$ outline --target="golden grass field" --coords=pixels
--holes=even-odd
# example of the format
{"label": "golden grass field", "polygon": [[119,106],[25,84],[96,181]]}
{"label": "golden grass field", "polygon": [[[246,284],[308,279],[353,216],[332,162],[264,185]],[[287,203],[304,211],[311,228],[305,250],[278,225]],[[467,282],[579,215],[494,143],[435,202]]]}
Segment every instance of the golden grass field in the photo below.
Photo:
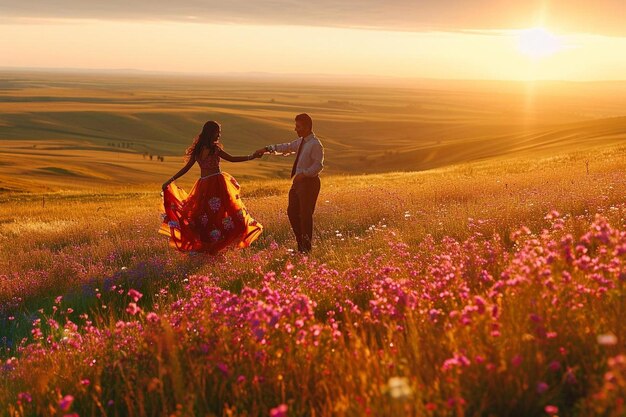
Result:
{"label": "golden grass field", "polygon": [[[623,282],[626,277],[626,113],[622,104],[624,84],[537,84],[531,101],[527,85],[507,83],[425,82],[409,86],[369,86],[127,76],[0,73],[0,412],[0,416],[70,415],[91,416],[205,415],[210,416],[362,416],[555,415],[623,415],[626,392],[626,362]],[[182,152],[207,118],[222,122],[224,148],[234,154],[247,153],[263,145],[291,138],[293,115],[307,110],[326,149],[327,165],[315,214],[314,247],[311,258],[296,255],[286,212],[290,158],[272,157],[222,167],[241,182],[243,202],[265,230],[252,247],[215,256],[176,253],[159,234],[160,184],[182,166]],[[177,183],[189,190],[199,173],[196,167]],[[143,152],[165,156],[165,162],[144,159]],[[142,294],[132,310],[132,289]]]}
{"label": "golden grass field", "polygon": [[[626,194],[626,147],[618,145],[536,159],[512,158],[506,161],[476,162],[419,172],[329,176],[324,179],[316,211],[317,257],[322,261],[347,267],[355,256],[370,249],[361,239],[367,235],[370,227],[385,224],[408,242],[416,244],[427,236],[465,238],[469,234],[468,219],[482,219],[490,233],[498,233],[508,240],[508,234],[522,225],[541,225],[545,214],[555,208],[572,216],[592,214],[623,202]],[[98,189],[87,185],[83,190],[70,190],[47,193],[0,194],[0,247],[5,255],[0,260],[0,270],[7,274],[32,269],[33,263],[44,269],[54,264],[57,255],[95,257],[99,253],[115,250],[116,241],[130,244],[128,251],[137,250],[130,234],[148,245],[141,251],[174,257],[163,236],[157,236],[161,200],[159,187],[114,187]],[[242,196],[253,215],[265,225],[265,231],[254,247],[266,248],[273,240],[288,248],[293,242],[286,212],[287,194],[290,184],[287,179],[242,181]],[[0,288],[0,300],[20,296],[21,282],[8,280]],[[41,283],[52,289],[70,288],[74,285],[62,273],[52,282]],[[30,286],[27,293],[42,294]]]}
{"label": "golden grass field", "polygon": [[[0,190],[53,191],[91,187],[159,184],[181,165],[184,151],[206,120],[214,119],[222,123],[224,147],[233,154],[247,154],[267,144],[293,140],[293,117],[300,112],[309,112],[315,121],[314,129],[326,147],[326,174],[354,174],[399,171],[416,171],[493,158],[546,156],[625,142],[626,118],[623,112],[626,83],[529,83],[437,81],[370,86],[346,83],[264,80],[217,78],[46,73],[42,72],[19,73],[1,72],[0,82]],[[285,178],[288,174],[291,160],[265,157],[261,162],[227,167],[239,178]],[[144,160],[143,153],[154,154],[154,161]],[[165,163],[156,162],[156,155],[165,156]]]}

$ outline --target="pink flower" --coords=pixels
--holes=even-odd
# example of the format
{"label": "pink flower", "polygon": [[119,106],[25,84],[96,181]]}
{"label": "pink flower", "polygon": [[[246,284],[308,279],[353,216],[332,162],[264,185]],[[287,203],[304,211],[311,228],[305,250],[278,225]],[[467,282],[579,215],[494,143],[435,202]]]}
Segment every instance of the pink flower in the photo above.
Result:
{"label": "pink flower", "polygon": [[127,309],[126,307],[126,312],[132,315],[136,315],[137,313],[141,312],[141,310],[134,302],[130,302],[132,303],[129,303]]}
{"label": "pink flower", "polygon": [[277,407],[270,410],[270,417],[287,417],[287,414],[288,408],[286,404],[282,404]]}
{"label": "pink flower", "polygon": [[456,398],[452,397],[447,400],[447,404],[449,408],[453,408],[458,405],[459,405],[463,406],[465,403],[465,399],[461,398],[463,397],[458,397]]}
{"label": "pink flower", "polygon": [[130,289],[128,293],[128,294],[136,303],[141,297],[142,299],[143,294],[138,291],[134,289]]}
{"label": "pink flower", "polygon": [[68,411],[70,408],[75,398],[71,395],[65,395],[59,402],[59,407],[61,411]]}
{"label": "pink flower", "polygon": [[155,313],[153,312],[151,312],[147,314],[146,318],[149,322],[154,323],[158,323],[160,320],[159,316]]}
{"label": "pink flower", "polygon": [[570,368],[568,368],[565,374],[565,381],[569,384],[575,384],[577,383],[577,379],[575,374],[574,371]]}
{"label": "pink flower", "polygon": [[561,366],[560,362],[555,360],[550,363],[548,367],[550,371],[555,372],[559,370],[560,370]]}
{"label": "pink flower", "polygon": [[227,365],[223,363],[218,363],[216,366],[219,371],[225,376],[228,376],[229,374],[229,370],[228,365]]}
{"label": "pink flower", "polygon": [[486,308],[486,304],[485,300],[481,297],[477,295],[474,298],[475,303],[478,309],[479,310],[477,310],[479,314],[483,314],[484,313]]}
{"label": "pink flower", "polygon": [[522,364],[523,360],[522,356],[518,354],[511,359],[511,364],[516,367],[518,367]]}
{"label": "pink flower", "polygon": [[559,211],[553,210],[545,216],[544,219],[549,220],[555,219],[560,217],[560,213],[558,212]]}
{"label": "pink flower", "polygon": [[553,405],[546,405],[544,409],[547,414],[553,415],[558,413],[558,407]]}
{"label": "pink flower", "polygon": [[32,402],[32,396],[27,392],[20,392],[18,395],[18,400],[22,401],[26,401],[28,403]]}

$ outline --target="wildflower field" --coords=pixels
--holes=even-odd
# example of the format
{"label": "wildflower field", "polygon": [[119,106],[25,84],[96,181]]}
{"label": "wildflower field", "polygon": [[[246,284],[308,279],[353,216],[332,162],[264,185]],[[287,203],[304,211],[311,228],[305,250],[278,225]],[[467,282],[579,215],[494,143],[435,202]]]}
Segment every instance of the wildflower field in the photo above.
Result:
{"label": "wildflower field", "polygon": [[0,416],[15,416],[542,416],[625,415],[626,390],[626,296],[626,147],[618,146],[539,159],[501,159],[413,173],[324,177],[315,218],[314,248],[311,257],[296,255],[286,214],[288,180],[242,181],[242,197],[253,216],[265,226],[264,234],[251,248],[211,256],[177,253],[158,235],[160,188],[82,190],[44,194],[0,194]]}

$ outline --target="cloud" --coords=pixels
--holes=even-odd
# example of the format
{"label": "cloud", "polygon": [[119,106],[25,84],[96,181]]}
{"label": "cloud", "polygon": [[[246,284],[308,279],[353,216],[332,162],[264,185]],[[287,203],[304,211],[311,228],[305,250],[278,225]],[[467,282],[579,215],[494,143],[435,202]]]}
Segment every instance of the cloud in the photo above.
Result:
{"label": "cloud", "polygon": [[521,28],[533,26],[547,26],[555,30],[592,33],[617,36],[626,36],[626,27],[623,23],[623,18],[626,14],[626,0],[597,0],[593,2],[574,2],[570,0],[444,0],[434,1],[402,0],[230,0],[106,0],[58,0],[53,2],[49,0],[0,0],[0,15],[5,19],[45,18],[151,21],[160,20],[228,24],[296,25],[382,29],[398,31],[446,31]]}

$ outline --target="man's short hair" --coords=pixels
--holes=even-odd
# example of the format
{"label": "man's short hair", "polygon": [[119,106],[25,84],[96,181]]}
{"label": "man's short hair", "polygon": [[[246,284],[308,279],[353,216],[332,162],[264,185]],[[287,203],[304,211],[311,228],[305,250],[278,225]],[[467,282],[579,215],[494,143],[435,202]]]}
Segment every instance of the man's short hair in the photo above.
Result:
{"label": "man's short hair", "polygon": [[303,123],[304,125],[310,129],[312,129],[312,123],[313,123],[311,118],[308,114],[304,113],[300,114],[299,114],[295,117],[295,121],[299,121]]}

